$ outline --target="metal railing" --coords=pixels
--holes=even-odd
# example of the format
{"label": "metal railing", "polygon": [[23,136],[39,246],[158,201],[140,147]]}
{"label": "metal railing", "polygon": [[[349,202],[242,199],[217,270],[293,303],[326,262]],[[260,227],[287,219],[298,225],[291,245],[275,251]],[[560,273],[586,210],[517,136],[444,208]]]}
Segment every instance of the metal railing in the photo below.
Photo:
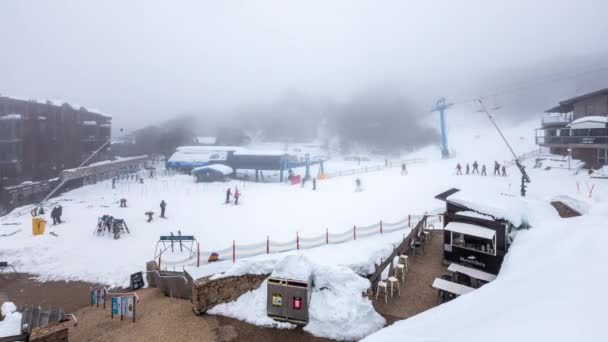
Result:
{"label": "metal railing", "polygon": [[563,145],[572,144],[608,144],[608,136],[536,136],[536,145],[559,144],[565,144]]}

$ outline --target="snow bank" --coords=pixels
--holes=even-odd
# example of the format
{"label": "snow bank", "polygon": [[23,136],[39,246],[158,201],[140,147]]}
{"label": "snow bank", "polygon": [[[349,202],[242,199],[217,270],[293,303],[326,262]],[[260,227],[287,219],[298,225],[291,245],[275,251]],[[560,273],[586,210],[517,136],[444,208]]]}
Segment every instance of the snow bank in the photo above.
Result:
{"label": "snow bank", "polygon": [[0,321],[0,337],[19,335],[21,332],[21,328],[22,314],[16,311],[16,306],[11,302],[6,302],[2,304],[1,309],[2,315],[4,316],[4,320]]}
{"label": "snow bank", "polygon": [[313,270],[313,266],[308,259],[301,255],[291,255],[281,259],[276,265],[271,275],[272,277],[279,278],[303,281],[305,282],[309,279],[312,274]]}
{"label": "snow bank", "polygon": [[474,210],[481,213],[493,216],[497,219],[503,219],[508,221],[516,227],[522,226],[525,210],[525,206],[521,198],[503,195],[498,195],[492,192],[461,190],[448,197],[448,200]]}
{"label": "snow bank", "polygon": [[475,291],[406,320],[400,321],[368,337],[363,341],[382,342],[409,340],[407,341],[554,341],[608,341],[608,331],[604,328],[608,298],[600,293],[608,280],[608,271],[597,262],[605,259],[605,244],[608,234],[605,223],[608,218],[608,203],[604,202],[593,206],[587,215],[565,219],[560,218],[538,202],[530,202],[528,216],[532,218],[533,228],[519,232],[506,257],[499,275],[496,280]]}
{"label": "snow bank", "polygon": [[[371,286],[368,280],[357,275],[349,268],[344,266],[327,266],[316,264],[302,255],[292,255],[279,260],[273,272],[273,276],[295,279],[301,279],[308,274],[312,274],[314,286],[309,307],[309,324],[303,329],[316,336],[340,340],[358,340],[383,327],[386,322],[374,309],[370,300],[362,295]],[[251,291],[243,295],[233,302],[221,304],[211,309],[207,313],[227,316],[261,326],[281,328],[292,328],[293,324],[276,322],[266,316],[267,285],[266,280],[257,290]]]}

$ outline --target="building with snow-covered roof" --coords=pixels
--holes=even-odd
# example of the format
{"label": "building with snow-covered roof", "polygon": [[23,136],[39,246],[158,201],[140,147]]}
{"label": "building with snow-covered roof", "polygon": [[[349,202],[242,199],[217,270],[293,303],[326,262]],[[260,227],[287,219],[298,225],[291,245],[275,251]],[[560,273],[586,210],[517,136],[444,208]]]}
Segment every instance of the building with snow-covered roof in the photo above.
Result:
{"label": "building with snow-covered roof", "polygon": [[231,167],[223,164],[212,164],[210,165],[194,168],[191,173],[195,177],[197,182],[206,182],[225,181],[229,179],[230,175],[232,175],[234,171]]}
{"label": "building with snow-covered roof", "polygon": [[481,191],[463,191],[453,188],[434,197],[446,202],[446,210],[443,215],[444,219],[444,264],[455,263],[474,268],[493,274],[498,274],[504,258],[509,248],[511,241],[509,234],[513,228],[525,225],[525,208],[522,201],[518,198],[500,195],[488,194]]}
{"label": "building with snow-covered roof", "polygon": [[536,130],[536,143],[543,147],[549,147],[552,154],[569,155],[573,158],[582,160],[592,167],[600,167],[608,164],[608,88],[606,88],[562,101],[557,106],[547,110],[541,122],[542,127]]}

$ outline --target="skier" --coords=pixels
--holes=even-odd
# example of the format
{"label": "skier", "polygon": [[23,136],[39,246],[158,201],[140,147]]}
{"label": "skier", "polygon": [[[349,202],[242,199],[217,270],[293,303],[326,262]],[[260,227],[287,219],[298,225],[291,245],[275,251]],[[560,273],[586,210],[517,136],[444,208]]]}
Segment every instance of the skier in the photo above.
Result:
{"label": "skier", "polygon": [[487,176],[485,163],[484,165],[482,165],[481,175],[483,176]]}
{"label": "skier", "polygon": [[313,178],[312,180],[312,184],[313,186],[312,190],[316,190],[316,178]]}
{"label": "skier", "polygon": [[479,173],[479,169],[478,168],[479,165],[476,160],[475,162],[474,160],[472,173]]}
{"label": "skier", "polygon": [[43,215],[45,214],[43,206],[40,206],[38,213],[39,215]]}
{"label": "skier", "polygon": [[121,198],[123,199],[120,199],[120,207],[127,207],[127,200],[125,198]]}
{"label": "skier", "polygon": [[361,181],[358,177],[355,182],[356,182],[356,190],[354,190],[358,192],[362,191],[361,186]]}
{"label": "skier", "polygon": [[458,163],[456,167],[456,175],[462,175],[462,168],[460,164]]}
{"label": "skier", "polygon": [[235,199],[235,203],[233,204],[238,205],[238,201],[240,197],[240,193],[238,189],[238,188],[235,187],[234,197]]}
{"label": "skier", "polygon": [[502,176],[506,176],[505,177],[507,176],[506,171],[506,167],[504,164],[502,167]]}
{"label": "skier", "polygon": [[466,174],[468,175],[470,171],[470,167],[468,163],[466,165]]}
{"label": "skier", "polygon": [[165,218],[164,213],[165,215],[166,205],[167,205],[165,201],[163,199],[160,204],[161,212],[160,218],[161,216],[161,218]]}
{"label": "skier", "polygon": [[112,181],[112,189],[115,189],[116,179],[117,178],[113,178]]}
{"label": "skier", "polygon": [[226,191],[226,197],[225,204],[229,204],[230,202],[230,198],[232,194],[231,189],[232,188],[228,188]]}
{"label": "skier", "polygon": [[495,160],[494,169],[494,174],[495,176],[498,175],[500,176],[500,164],[496,161]]}
{"label": "skier", "polygon": [[401,170],[401,175],[407,175],[407,171],[406,164],[404,163],[402,163]]}

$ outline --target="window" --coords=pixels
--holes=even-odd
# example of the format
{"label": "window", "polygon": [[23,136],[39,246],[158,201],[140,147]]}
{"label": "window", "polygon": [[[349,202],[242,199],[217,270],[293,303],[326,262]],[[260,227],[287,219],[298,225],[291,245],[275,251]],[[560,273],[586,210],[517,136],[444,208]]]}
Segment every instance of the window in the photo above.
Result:
{"label": "window", "polygon": [[463,248],[476,251],[483,253],[492,255],[496,255],[494,238],[492,240],[474,236],[464,234],[456,232],[452,232],[452,245]]}
{"label": "window", "polygon": [[603,165],[607,165],[608,163],[608,149],[598,149],[598,164]]}

